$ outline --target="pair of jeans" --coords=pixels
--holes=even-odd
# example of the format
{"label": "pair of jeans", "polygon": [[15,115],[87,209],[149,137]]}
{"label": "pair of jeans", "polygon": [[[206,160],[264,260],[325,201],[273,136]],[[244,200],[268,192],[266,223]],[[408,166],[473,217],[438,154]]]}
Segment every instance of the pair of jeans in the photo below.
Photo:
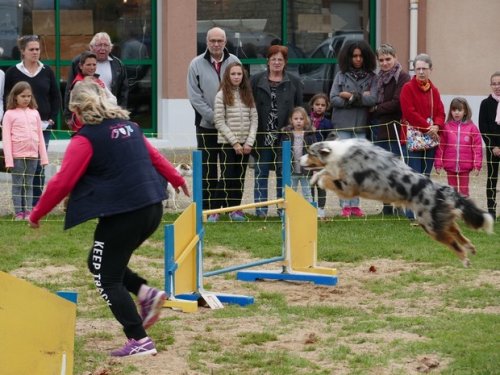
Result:
{"label": "pair of jeans", "polygon": [[400,145],[399,141],[393,140],[395,141],[389,140],[382,140],[376,142],[376,145],[390,152],[406,161],[407,159],[407,150],[405,145]]}
{"label": "pair of jeans", "polygon": [[33,199],[33,181],[35,173],[39,160],[35,158],[14,158],[14,166],[11,172],[12,178],[12,198],[15,213],[31,211]]}
{"label": "pair of jeans", "polygon": [[408,165],[417,172],[425,175],[429,178],[433,168],[436,149],[434,148],[429,150],[417,151],[407,151],[408,157]]}
{"label": "pair of jeans", "polygon": [[[419,173],[423,174],[429,178],[434,164],[434,159],[436,150],[437,149],[433,148],[429,150],[417,151],[407,151],[408,157],[407,164],[414,170]],[[412,210],[407,209],[406,212],[406,217],[411,220],[415,219],[415,216]]]}
{"label": "pair of jeans", "polygon": [[299,183],[300,185],[303,197],[307,200],[307,201],[312,202],[312,198],[311,189],[308,176],[302,175],[296,175],[292,174],[291,179],[292,187],[294,191],[298,191]]}
{"label": "pair of jeans", "polygon": [[[353,131],[341,130],[343,131],[337,131],[338,140],[339,139],[350,139],[354,138],[361,139],[366,139],[366,135],[365,130],[361,129],[362,132],[360,133]],[[360,201],[359,197],[353,197],[355,198],[347,199],[339,199],[339,203],[341,208],[348,207],[359,207],[360,203]]]}
{"label": "pair of jeans", "polygon": [[[280,146],[271,146],[266,148],[262,147],[254,151],[255,167],[254,198],[255,203],[268,201],[268,186],[270,170],[273,168],[276,173],[276,195],[277,199],[282,198],[282,169],[280,164],[279,166],[279,156],[278,151]],[[267,215],[268,207],[256,208],[256,215]]]}

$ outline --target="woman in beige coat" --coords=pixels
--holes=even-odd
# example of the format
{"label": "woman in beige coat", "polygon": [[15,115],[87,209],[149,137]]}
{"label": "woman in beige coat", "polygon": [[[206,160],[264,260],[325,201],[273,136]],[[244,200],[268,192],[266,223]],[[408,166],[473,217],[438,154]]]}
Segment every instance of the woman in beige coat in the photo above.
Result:
{"label": "woman in beige coat", "polygon": [[[215,97],[214,114],[215,126],[218,131],[218,142],[221,146],[221,177],[217,189],[215,207],[230,207],[240,205],[243,193],[245,177],[249,156],[255,141],[258,123],[257,113],[249,80],[241,64],[236,62],[230,64],[225,71],[221,82],[220,89]],[[231,221],[245,221],[246,219],[242,211],[236,210],[229,214]],[[209,215],[208,221],[214,222],[219,220],[218,214]]]}

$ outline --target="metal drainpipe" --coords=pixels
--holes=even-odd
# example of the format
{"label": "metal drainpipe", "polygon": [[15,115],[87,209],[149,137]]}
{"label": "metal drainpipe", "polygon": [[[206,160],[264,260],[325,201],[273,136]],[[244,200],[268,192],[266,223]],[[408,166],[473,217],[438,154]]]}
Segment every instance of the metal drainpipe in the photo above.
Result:
{"label": "metal drainpipe", "polygon": [[417,54],[418,40],[418,10],[419,0],[410,0],[410,43],[409,56],[410,60],[409,61],[409,70],[411,73],[414,69],[413,65],[413,61]]}

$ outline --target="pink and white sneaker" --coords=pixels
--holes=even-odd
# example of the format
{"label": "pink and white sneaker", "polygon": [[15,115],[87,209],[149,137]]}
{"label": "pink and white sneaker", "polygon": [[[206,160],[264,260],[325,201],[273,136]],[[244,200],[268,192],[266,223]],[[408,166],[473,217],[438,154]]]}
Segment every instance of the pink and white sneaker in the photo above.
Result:
{"label": "pink and white sneaker", "polygon": [[358,207],[351,207],[351,214],[357,217],[361,217],[365,216],[365,213]]}
{"label": "pink and white sneaker", "polygon": [[153,342],[148,336],[147,339],[142,343],[133,339],[129,339],[125,345],[121,348],[115,350],[111,352],[111,356],[116,357],[138,356],[149,355],[156,355],[157,351]]}
{"label": "pink and white sneaker", "polygon": [[350,217],[351,215],[351,207],[343,207],[341,212],[341,216],[344,217]]}
{"label": "pink and white sneaker", "polygon": [[140,315],[143,321],[143,326],[146,330],[158,321],[159,317],[162,309],[167,296],[165,292],[154,288],[150,288],[146,296],[143,300],[139,301],[140,311]]}

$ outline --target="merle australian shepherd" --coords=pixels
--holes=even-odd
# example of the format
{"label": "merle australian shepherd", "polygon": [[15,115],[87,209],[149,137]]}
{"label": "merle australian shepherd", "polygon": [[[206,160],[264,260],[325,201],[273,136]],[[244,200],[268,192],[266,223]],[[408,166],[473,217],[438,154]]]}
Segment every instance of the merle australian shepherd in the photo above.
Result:
{"label": "merle australian shepherd", "polygon": [[478,208],[472,200],[459,194],[454,188],[434,181],[422,174],[415,172],[398,157],[366,140],[355,139],[318,142],[310,146],[307,154],[301,158],[301,165],[310,169],[321,169],[311,178],[311,184],[316,184],[321,188],[334,191],[339,197],[346,199],[358,196],[408,208],[414,212],[416,220],[431,237],[449,247],[461,260],[466,268],[470,263],[466,253],[476,254],[476,248],[461,232],[456,222],[457,218],[462,218],[466,225],[476,230],[483,229],[488,233],[493,233],[493,218],[486,212]]}

